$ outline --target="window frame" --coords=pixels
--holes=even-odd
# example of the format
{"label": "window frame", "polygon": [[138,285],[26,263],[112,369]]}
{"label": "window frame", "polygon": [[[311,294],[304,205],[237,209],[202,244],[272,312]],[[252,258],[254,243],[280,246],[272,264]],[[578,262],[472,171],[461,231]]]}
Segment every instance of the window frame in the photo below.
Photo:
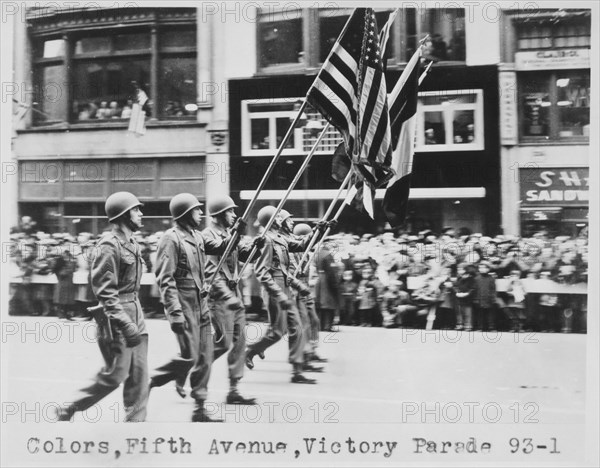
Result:
{"label": "window frame", "polygon": [[[560,117],[557,111],[558,93],[556,87],[552,85],[557,79],[559,74],[580,72],[587,73],[590,79],[590,88],[591,86],[591,71],[588,69],[568,69],[566,70],[541,70],[521,71],[517,72],[517,99],[519,123],[519,141],[526,144],[557,143],[589,144],[590,137],[585,135],[560,136]],[[525,75],[541,77],[545,78],[548,91],[548,95],[551,103],[548,118],[549,135],[533,136],[524,134],[525,124],[525,109],[523,104]],[[591,122],[591,104],[590,107],[590,124]]]}
{"label": "window frame", "polygon": [[[419,99],[417,107],[417,119],[415,143],[415,151],[420,153],[435,152],[478,151],[484,150],[485,146],[484,111],[483,89],[477,89],[475,90],[447,90],[419,92],[418,94],[419,98],[430,96],[452,96],[475,95],[475,103],[457,103],[426,105]],[[473,110],[474,114],[474,126],[475,124],[474,141],[471,143],[454,143],[453,132],[453,112],[462,110]],[[446,139],[446,143],[442,144],[430,145],[425,145],[425,124],[424,113],[429,112],[442,112],[444,121]]]}
{"label": "window frame", "polygon": [[[320,56],[321,42],[320,19],[328,15],[333,16],[349,16],[352,12],[353,8],[326,8],[270,8],[263,12],[258,12],[257,26],[261,23],[261,18],[268,17],[270,21],[279,21],[287,19],[302,18],[302,41],[304,57],[302,62],[261,66],[262,48],[259,25],[256,29],[256,39],[257,49],[256,66],[257,74],[272,74],[299,73],[319,69],[323,63]],[[388,68],[399,68],[408,62],[411,57],[407,55],[406,44],[407,40],[406,33],[407,10],[401,10],[392,25],[388,50]],[[424,18],[428,11],[443,11],[443,9],[430,8],[428,9],[414,8],[415,45],[424,37],[423,28]],[[465,28],[465,38],[463,46],[465,50],[465,60],[444,60],[436,63],[453,65],[466,63],[466,13],[465,8],[451,8],[462,10],[464,15]],[[376,14],[393,11],[393,8],[380,7],[375,9]],[[379,30],[384,24],[378,24]],[[299,15],[291,18],[290,15]],[[404,49],[401,43],[405,44]]]}
{"label": "window frame", "polygon": [[[33,17],[29,19],[30,37],[33,47],[31,52],[35,94],[33,99],[39,103],[44,99],[44,91],[47,85],[43,81],[43,71],[46,66],[62,65],[63,88],[64,108],[59,111],[63,115],[58,119],[47,120],[43,117],[33,119],[32,128],[40,128],[60,124],[74,127],[103,126],[120,128],[127,125],[129,118],[78,120],[77,113],[73,111],[74,66],[78,63],[103,62],[112,60],[121,61],[131,58],[147,61],[149,72],[149,88],[147,92],[149,100],[153,102],[151,114],[147,116],[151,122],[164,123],[173,122],[179,124],[185,122],[196,123],[198,110],[191,115],[177,116],[169,116],[161,115],[160,104],[160,85],[157,78],[161,72],[161,59],[166,58],[193,58],[196,62],[196,84],[198,79],[198,45],[178,47],[161,47],[160,41],[162,32],[177,30],[198,31],[199,26],[194,7],[181,12],[182,18],[161,17],[160,8],[152,9],[148,20],[142,21],[116,17],[106,12],[106,27],[100,29],[96,26],[85,26],[77,28],[62,22],[60,13],[53,18],[54,23],[52,32],[46,32],[43,23],[48,19]],[[94,52],[75,54],[76,42],[82,38],[95,36],[109,37],[111,46],[110,52]],[[116,34],[144,33],[149,36],[149,47],[142,49],[116,50]],[[43,58],[43,42],[56,39],[64,40],[63,56]],[[32,110],[38,117],[45,114],[41,106]]]}
{"label": "window frame", "polygon": [[[283,104],[293,104],[302,100],[301,96],[294,98],[284,98],[250,99],[241,101],[241,155],[245,157],[264,156],[273,156],[277,150],[277,134],[276,119],[284,117],[290,118],[290,125],[298,112],[294,109],[277,111],[249,112],[249,105],[267,103],[272,105]],[[269,119],[269,149],[252,149],[251,120],[256,119],[265,119]],[[305,150],[306,141],[311,148],[315,143],[310,141],[317,138],[305,138],[305,125],[294,128],[294,146],[283,150],[282,155],[290,156],[299,155],[306,155],[311,149]],[[333,150],[329,148],[322,149],[327,139],[334,139],[336,147],[342,140],[341,134],[331,125],[316,150],[314,154],[332,154]],[[316,120],[311,117],[321,115],[314,109],[306,109],[304,113],[309,120]],[[327,122],[324,117],[320,116],[319,121],[324,129]]]}

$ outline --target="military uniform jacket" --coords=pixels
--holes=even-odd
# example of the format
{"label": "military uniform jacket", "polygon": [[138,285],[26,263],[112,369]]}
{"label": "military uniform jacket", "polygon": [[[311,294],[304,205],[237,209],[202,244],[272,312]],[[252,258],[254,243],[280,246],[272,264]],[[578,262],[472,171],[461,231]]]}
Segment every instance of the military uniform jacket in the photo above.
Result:
{"label": "military uniform jacket", "polygon": [[[253,244],[250,242],[240,242],[232,251],[223,265],[219,273],[219,277],[228,280],[233,280],[238,279],[239,262],[245,262],[253,249]],[[230,234],[226,230],[214,223],[202,231],[202,238],[216,242],[221,241],[228,242]],[[206,275],[210,279],[214,274],[218,263],[222,255],[211,255],[207,256]]]}
{"label": "military uniform jacket", "polygon": [[184,314],[201,313],[208,313],[206,298],[202,298],[201,295],[206,277],[205,266],[207,259],[207,254],[216,255],[222,254],[226,248],[227,242],[220,239],[205,239],[199,231],[186,229],[177,225],[170,229],[162,236],[158,246],[155,273],[168,320],[172,323],[181,323],[185,321]]}
{"label": "military uniform jacket", "polygon": [[136,324],[140,334],[147,334],[142,308],[137,295],[139,291],[142,274],[144,267],[140,249],[134,238],[127,239],[126,234],[116,225],[112,231],[101,238],[96,247],[96,251],[93,257],[90,273],[92,290],[103,307],[105,312],[109,317],[113,317],[123,324],[130,321]]}
{"label": "military uniform jacket", "polygon": [[268,231],[265,236],[265,243],[262,249],[261,255],[256,264],[255,269],[256,275],[268,294],[278,302],[290,299],[282,287],[274,280],[276,278],[287,286],[295,287],[299,283],[297,279],[292,278],[290,270],[290,252],[300,252],[304,251],[310,241],[310,235],[298,238],[286,237],[274,231]]}

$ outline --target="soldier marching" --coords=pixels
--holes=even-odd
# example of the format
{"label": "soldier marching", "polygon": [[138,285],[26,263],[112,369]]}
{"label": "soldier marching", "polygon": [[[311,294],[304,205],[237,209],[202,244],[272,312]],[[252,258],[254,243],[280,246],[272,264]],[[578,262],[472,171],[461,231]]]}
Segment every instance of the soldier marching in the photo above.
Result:
{"label": "soldier marching", "polygon": [[[145,421],[150,391],[174,380],[177,393],[184,399],[187,395],[185,385],[189,376],[194,407],[191,422],[223,422],[207,413],[206,405],[212,362],[227,354],[229,389],[225,403],[236,405],[255,405],[256,399],[242,396],[238,387],[246,366],[252,370],[254,354],[264,358],[264,351],[289,333],[293,383],[315,384],[315,380],[304,376],[303,371],[321,372],[308,361],[327,362],[314,353],[319,331],[312,293],[292,253],[303,252],[315,232],[309,227],[301,233],[293,234],[293,220],[288,212],[276,216],[272,228],[252,240],[245,238],[246,223],[234,213],[237,206],[229,196],[214,197],[208,205],[209,225],[201,232],[202,205],[194,194],[180,193],[172,198],[169,205],[174,226],[163,234],[158,245],[154,270],[165,315],[179,347],[179,354],[150,374],[148,370],[148,335],[138,295],[144,266],[140,248],[133,234],[142,227],[141,202],[130,192],[119,192],[107,197],[105,212],[114,229],[100,240],[91,264],[90,278],[92,289],[100,305],[88,309],[98,324],[100,349],[106,365],[98,374],[94,383],[83,390],[84,396],[58,411],[57,420],[68,421],[78,411],[86,410],[124,383],[125,421]],[[256,262],[254,270],[265,291],[271,322],[268,332],[258,342],[246,347],[246,313],[240,286],[240,262]],[[265,227],[276,212],[275,207],[267,206],[258,212],[258,222]],[[321,233],[331,224],[320,221],[314,230]]]}

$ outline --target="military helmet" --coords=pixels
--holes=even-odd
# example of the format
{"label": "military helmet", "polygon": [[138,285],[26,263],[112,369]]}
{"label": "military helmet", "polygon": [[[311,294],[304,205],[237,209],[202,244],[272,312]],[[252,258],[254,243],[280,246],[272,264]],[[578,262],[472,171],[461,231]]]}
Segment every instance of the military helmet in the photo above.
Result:
{"label": "military helmet", "polygon": [[266,226],[273,215],[275,213],[276,209],[275,207],[269,205],[260,209],[257,215],[257,219],[260,225],[264,227],[266,227]]}
{"label": "military helmet", "polygon": [[105,212],[110,222],[115,220],[133,208],[144,205],[131,192],[117,192],[110,195],[105,202]]}
{"label": "military helmet", "polygon": [[292,214],[287,211],[288,210],[282,209],[280,212],[281,222],[282,220],[282,222],[291,217],[292,217]]}
{"label": "military helmet", "polygon": [[169,205],[169,209],[172,216],[174,220],[177,220],[193,209],[202,205],[198,200],[197,197],[190,193],[181,193],[174,196],[171,200]]}
{"label": "military helmet", "polygon": [[233,200],[233,199],[228,196],[219,196],[214,198],[209,201],[208,206],[207,204],[209,215],[214,216],[222,213],[229,209],[238,207]]}
{"label": "military helmet", "polygon": [[296,225],[295,224],[293,231],[294,234],[298,236],[303,236],[309,234],[313,232],[311,227],[308,224],[304,223],[300,223]]}

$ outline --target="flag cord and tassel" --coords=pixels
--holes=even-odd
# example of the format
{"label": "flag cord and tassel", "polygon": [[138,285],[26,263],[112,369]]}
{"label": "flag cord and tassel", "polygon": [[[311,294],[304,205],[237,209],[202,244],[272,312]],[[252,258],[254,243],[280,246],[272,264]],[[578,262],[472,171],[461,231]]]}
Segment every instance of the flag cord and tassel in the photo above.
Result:
{"label": "flag cord and tassel", "polygon": [[[349,183],[351,179],[353,172],[351,169],[342,183],[339,188],[334,198],[330,204],[326,212],[322,217],[322,221],[327,221],[333,210],[341,194],[346,187]],[[311,239],[298,264],[300,266],[306,261],[308,256],[310,255],[310,251],[316,242],[317,238],[319,237],[317,232],[314,232]],[[298,268],[293,276],[296,277],[300,269]]]}
{"label": "flag cord and tassel", "polygon": [[[292,191],[310,162],[318,146],[325,135],[330,125],[331,124],[327,123],[318,137],[304,161],[302,165],[297,172],[289,187],[277,206],[275,211],[259,237],[264,238],[274,222],[278,214],[287,200]],[[238,278],[240,278],[257,251],[257,248],[255,244],[250,254],[238,273]]]}
{"label": "flag cord and tassel", "polygon": [[[276,164],[280,158],[284,148],[287,144],[307,105],[306,98],[298,110],[293,122],[292,122],[278,148],[277,152],[273,158],[257,188],[252,198],[246,208],[241,218],[242,222],[247,223],[248,218],[251,211],[258,200],[258,196],[263,189]],[[208,282],[205,290],[209,291],[212,286],[228,256],[232,253],[233,247],[237,244],[239,236],[238,230],[233,228],[232,236],[224,252],[220,257],[214,273]],[[322,134],[323,135],[327,127],[326,127]],[[321,140],[320,136],[317,143]],[[253,253],[249,258],[252,258]],[[313,151],[316,147],[316,144]]]}

